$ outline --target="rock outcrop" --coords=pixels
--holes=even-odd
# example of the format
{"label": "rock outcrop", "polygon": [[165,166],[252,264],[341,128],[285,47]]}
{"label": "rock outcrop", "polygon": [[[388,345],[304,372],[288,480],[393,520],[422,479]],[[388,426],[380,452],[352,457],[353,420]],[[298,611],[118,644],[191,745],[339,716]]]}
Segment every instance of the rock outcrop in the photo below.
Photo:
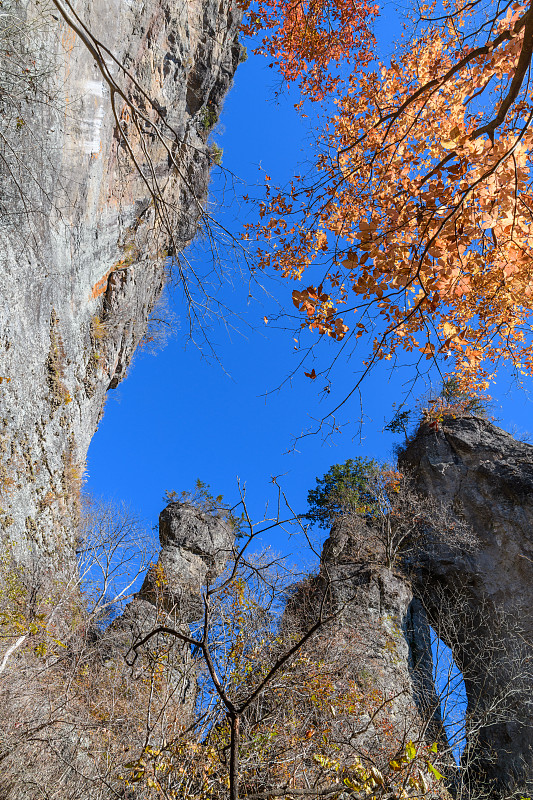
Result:
{"label": "rock outcrop", "polygon": [[[157,179],[164,210],[171,215],[173,249],[181,248],[193,237],[206,195],[212,157],[207,140],[241,54],[237,34],[240,13],[233,0],[152,0],[83,0],[73,3],[80,29],[90,30],[110,74],[132,97],[140,110],[157,124],[136,125],[123,101],[111,95],[92,54],[56,10],[44,4],[4,2],[0,24],[0,60],[2,64],[0,175],[0,523],[3,539],[19,562],[37,561],[43,569],[72,559],[77,500],[84,473],[86,453],[100,417],[106,392],[123,378],[165,281],[168,236],[154,212],[154,197],[146,184]],[[127,137],[139,168],[134,167],[118,124]]]}
{"label": "rock outcrop", "polygon": [[196,668],[189,646],[173,636],[157,635],[150,640],[145,647],[132,651],[132,646],[139,642],[159,626],[170,627],[186,635],[190,634],[189,624],[203,620],[202,589],[221,574],[232,552],[234,536],[231,526],[222,518],[202,512],[193,506],[173,501],[159,515],[159,535],[161,549],[158,560],[147,572],[140,591],[125,609],[123,614],[112,623],[112,630],[118,634],[119,647],[115,640],[113,657],[119,668],[125,669],[127,664],[135,665],[139,656],[141,670],[143,666],[143,655],[149,654],[162,647],[168,651],[165,669],[166,678],[174,695],[174,706],[178,705],[183,726],[191,723],[196,695]]}
{"label": "rock outcrop", "polygon": [[162,511],[159,518],[159,537],[162,548],[157,562],[148,571],[139,593],[127,607],[124,614],[113,624],[131,628],[133,640],[141,638],[164,619],[167,624],[183,626],[202,619],[203,613],[202,588],[219,576],[233,551],[234,536],[231,526],[223,518],[204,513],[189,505],[173,501]]}
{"label": "rock outcrop", "polygon": [[[353,728],[348,734],[339,732],[339,742],[343,735],[361,752],[365,752],[388,770],[387,754],[401,752],[409,740],[416,742],[444,742],[445,738],[440,714],[440,702],[435,691],[429,627],[423,607],[415,597],[408,576],[400,570],[392,570],[361,555],[360,549],[355,547],[349,522],[338,519],[323,547],[319,576],[308,586],[301,587],[290,602],[286,613],[294,619],[303,614],[307,624],[316,617],[318,604],[325,600],[325,615],[335,614],[324,634],[330,659],[335,649],[342,651],[340,681],[349,673],[354,674],[363,694],[379,698],[379,711],[373,719],[366,715],[353,720]],[[368,539],[371,548],[372,532],[369,526]]]}
{"label": "rock outcrop", "polygon": [[463,757],[470,788],[502,797],[515,791],[529,795],[533,789],[533,708],[531,696],[533,681],[533,446],[518,441],[485,419],[473,417],[445,418],[438,428],[423,424],[402,455],[402,465],[412,468],[422,491],[452,504],[456,513],[466,519],[478,536],[479,546],[470,553],[452,552],[443,545],[424,558],[419,571],[417,590],[442,637],[452,649],[456,662],[463,673],[468,700],[467,725],[469,741]]}

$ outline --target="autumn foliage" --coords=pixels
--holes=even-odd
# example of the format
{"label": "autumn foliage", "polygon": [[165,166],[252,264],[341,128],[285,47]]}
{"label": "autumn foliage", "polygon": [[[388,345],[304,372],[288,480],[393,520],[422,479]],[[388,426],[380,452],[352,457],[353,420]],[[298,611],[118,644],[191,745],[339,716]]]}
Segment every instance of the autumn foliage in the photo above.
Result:
{"label": "autumn foliage", "polygon": [[[533,347],[531,313],[533,306],[533,258],[531,166],[533,99],[529,73],[533,48],[533,10],[527,3],[496,5],[478,12],[478,5],[446,2],[439,6],[424,4],[406,26],[406,35],[388,64],[368,63],[368,49],[361,61],[351,60],[347,79],[329,84],[315,81],[309,91],[310,71],[278,42],[293,14],[278,2],[269,4],[271,18],[263,9],[263,19],[278,21],[269,45],[287,80],[300,81],[302,96],[324,101],[328,119],[318,139],[314,178],[296,178],[287,192],[268,184],[258,223],[248,229],[246,236],[258,240],[260,267],[298,283],[291,296],[301,315],[301,324],[334,339],[371,337],[368,367],[401,349],[419,354],[422,360],[444,358],[447,372],[456,371],[462,389],[471,392],[487,389],[496,367],[507,360],[521,374],[533,374]],[[299,22],[298,30],[311,50],[314,46],[314,26]],[[311,20],[331,13],[327,3],[310,6]],[[327,61],[322,48],[318,49],[318,64]],[[298,39],[298,55],[307,52]],[[333,59],[343,49],[331,49]]]}
{"label": "autumn foliage", "polygon": [[[371,30],[371,23],[379,7],[368,0],[345,0],[299,0],[295,3],[288,0],[259,0],[245,18],[243,33],[253,35],[266,30],[260,46],[254,52],[270,56],[286,82],[297,82],[303,98],[319,101],[327,94],[336,91],[341,84],[342,69],[344,62],[352,62],[361,65],[367,65],[373,54],[374,39]],[[243,4],[247,9],[250,4],[248,0]]]}
{"label": "autumn foliage", "polygon": [[[272,798],[367,796],[379,800],[393,795],[404,800],[423,797],[427,799],[447,798],[442,772],[443,752],[420,734],[421,722],[414,707],[395,704],[401,694],[383,686],[380,674],[381,660],[375,652],[396,653],[400,637],[389,631],[380,619],[348,630],[342,624],[322,626],[273,674],[272,665],[279,662],[280,654],[296,646],[309,619],[294,620],[286,613],[280,625],[273,624],[271,599],[237,575],[225,582],[208,614],[214,614],[209,624],[213,671],[218,673],[228,699],[247,707],[240,717],[237,786],[230,785],[231,720],[225,703],[218,703],[206,671],[199,673],[198,722],[162,743],[144,747],[139,757],[126,763],[123,778],[125,789],[141,788],[143,798],[173,800],[226,800],[237,797],[261,800]],[[303,601],[313,580],[301,582],[296,595],[299,610],[317,613],[309,599]],[[266,615],[265,600],[271,611]],[[230,564],[229,577],[236,564]]]}

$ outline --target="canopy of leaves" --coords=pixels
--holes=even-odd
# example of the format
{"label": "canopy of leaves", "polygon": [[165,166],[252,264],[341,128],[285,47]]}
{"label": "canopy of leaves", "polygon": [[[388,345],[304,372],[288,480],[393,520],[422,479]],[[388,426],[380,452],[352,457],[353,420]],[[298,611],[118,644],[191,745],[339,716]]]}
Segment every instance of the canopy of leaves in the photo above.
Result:
{"label": "canopy of leaves", "polygon": [[[530,3],[467,3],[445,0],[438,9],[433,2],[419,4],[416,15],[406,23],[406,35],[389,62],[368,70],[368,59],[350,60],[350,77],[331,86],[334,96],[324,97],[327,122],[318,136],[315,177],[296,177],[288,191],[269,185],[259,224],[249,227],[246,236],[260,240],[259,259],[262,268],[311,285],[295,288],[292,294],[302,325],[340,341],[348,334],[369,339],[367,368],[384,358],[390,360],[399,349],[418,354],[417,361],[447,359],[447,372],[454,371],[466,392],[486,390],[499,363],[509,361],[518,373],[533,374],[533,292],[531,151],[533,147],[533,90],[530,73],[533,44],[533,10]],[[278,24],[265,48],[275,55],[287,80],[299,80],[293,56],[278,45],[279,29],[284,30],[291,16],[283,4],[271,0],[265,4]],[[307,9],[296,6],[311,24],[298,27],[311,52],[315,53],[313,19],[331,13],[328,0],[320,0]],[[307,96],[307,73],[302,73],[302,97]],[[313,99],[319,101],[321,85],[316,84]],[[318,274],[306,275],[313,266]]]}
{"label": "canopy of leaves", "polygon": [[[371,24],[379,7],[370,0],[296,0],[257,0],[244,18],[243,33],[254,35],[261,31],[268,31],[254,52],[271,57],[278,68],[286,82],[297,82],[303,98],[319,101],[339,88],[343,62],[356,63],[361,66],[369,63],[373,53],[374,39],[371,30]],[[250,0],[244,0],[240,6],[246,9],[250,8]]]}

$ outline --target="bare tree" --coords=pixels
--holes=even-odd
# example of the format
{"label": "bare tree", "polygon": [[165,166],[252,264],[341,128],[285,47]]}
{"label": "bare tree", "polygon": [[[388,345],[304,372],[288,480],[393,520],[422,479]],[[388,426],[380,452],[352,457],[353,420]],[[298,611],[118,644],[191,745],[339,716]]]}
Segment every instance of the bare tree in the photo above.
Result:
{"label": "bare tree", "polygon": [[[63,569],[60,579],[43,581],[41,571],[20,567],[6,555],[0,565],[0,606],[1,636],[0,703],[2,710],[0,725],[0,795],[11,800],[46,797],[55,800],[99,800],[117,796],[121,786],[117,774],[128,750],[145,742],[147,726],[165,730],[167,736],[180,722],[180,698],[151,652],[143,654],[142,669],[132,676],[124,663],[124,633],[106,624],[131,594],[136,576],[145,571],[154,543],[136,517],[118,504],[85,499],[79,543],[79,572],[75,569],[69,577]],[[172,654],[167,654],[167,664],[172,667]]]}
{"label": "bare tree", "polygon": [[520,612],[498,607],[488,596],[480,607],[470,605],[467,586],[457,585],[454,591],[435,582],[428,584],[419,580],[418,592],[426,607],[434,635],[433,650],[436,688],[440,696],[443,718],[448,734],[448,753],[458,761],[457,769],[452,772],[454,794],[459,798],[512,798],[527,795],[531,790],[530,765],[527,743],[531,740],[530,718],[531,714],[530,697],[533,678],[532,663],[532,643],[520,619]]}
{"label": "bare tree", "polygon": [[[189,631],[161,624],[133,644],[131,662],[134,667],[143,648],[162,635],[175,638],[191,647],[199,663],[199,693],[196,719],[181,735],[161,746],[145,748],[136,760],[127,763],[126,784],[142,782],[152,789],[154,797],[213,797],[248,798],[357,795],[370,791],[384,797],[409,786],[411,791],[431,796],[439,794],[439,774],[434,764],[437,755],[418,733],[423,729],[413,703],[404,706],[410,709],[395,730],[391,720],[398,715],[397,699],[409,692],[405,686],[381,689],[369,670],[375,666],[371,650],[382,644],[396,650],[393,636],[371,622],[357,634],[350,633],[343,620],[354,597],[350,587],[342,602],[333,602],[332,579],[327,571],[317,579],[290,586],[295,577],[283,561],[266,551],[259,556],[248,555],[256,537],[283,523],[300,522],[291,515],[282,520],[279,505],[276,516],[255,527],[251,522],[243,496],[242,503],[247,533],[230,556],[224,574],[203,591],[203,619]],[[306,603],[305,583],[313,588]]]}
{"label": "bare tree", "polygon": [[[49,157],[43,151],[41,132],[34,128],[31,111],[32,105],[58,108],[58,91],[53,86],[54,65],[32,43],[48,33],[56,24],[52,12],[53,6],[44,0],[38,9],[31,9],[25,14],[18,3],[8,0],[2,4],[0,12],[0,65],[2,75],[0,89],[0,177],[2,189],[0,217],[3,223],[13,224],[13,217],[43,214],[49,205],[58,208],[64,199],[59,196],[59,187],[55,186],[55,197],[46,184],[42,173],[32,167],[34,160],[32,151],[36,150],[44,163]],[[43,203],[36,202],[35,197],[41,195]]]}
{"label": "bare tree", "polygon": [[[438,615],[429,615],[437,636],[452,648],[465,682],[477,688],[476,700],[469,701],[465,725],[450,742],[434,730],[435,700],[422,709],[414,702],[415,682],[408,679],[404,609],[409,605],[409,579],[400,562],[419,565],[420,550],[398,547],[394,569],[379,561],[355,560],[347,528],[342,558],[327,550],[318,576],[305,576],[269,550],[257,551],[258,541],[279,525],[296,525],[304,542],[309,533],[289,508],[285,515],[282,491],[273,515],[254,526],[242,496],[243,522],[233,509],[223,509],[225,516],[240,521],[241,533],[219,578],[209,577],[202,593],[201,618],[186,625],[169,604],[174,595],[159,562],[151,570],[154,588],[152,627],[132,643],[126,615],[106,628],[93,623],[105,620],[108,598],[122,600],[139,566],[132,553],[139,523],[99,503],[80,552],[86,578],[97,577],[97,587],[83,596],[67,636],[58,640],[44,616],[45,635],[32,634],[8,655],[0,679],[1,707],[8,710],[0,735],[0,794],[10,800],[45,796],[58,800],[105,800],[134,793],[145,800],[200,800],[289,798],[446,798],[445,782],[462,798],[484,798],[491,793],[475,776],[491,756],[483,742],[486,728],[512,720],[530,672],[528,651],[509,653],[504,643],[506,620],[494,629],[490,647],[484,635],[475,657],[493,664],[494,684],[489,693],[480,685],[474,662],[461,661],[467,604],[443,594]],[[437,684],[444,712],[456,720],[458,672],[451,666]],[[386,601],[384,610],[371,611],[376,582],[387,582],[380,599],[403,597],[393,615]],[[186,678],[198,687],[185,704],[180,679],[185,661],[190,667]],[[484,619],[470,619],[472,636],[483,632]],[[36,609],[45,616],[49,607],[37,591]],[[451,756],[462,746],[463,760],[457,768]],[[431,613],[439,598],[423,598]],[[427,643],[425,670],[432,654]],[[8,646],[18,642],[14,628]],[[47,650],[38,649],[46,634]],[[27,765],[38,762],[39,772]]]}
{"label": "bare tree", "polygon": [[110,615],[117,615],[131,598],[135,586],[156,556],[156,545],[153,535],[141,521],[138,516],[122,503],[114,503],[101,498],[85,495],[83,499],[77,547],[79,583],[88,608],[89,619],[103,623],[110,621]]}

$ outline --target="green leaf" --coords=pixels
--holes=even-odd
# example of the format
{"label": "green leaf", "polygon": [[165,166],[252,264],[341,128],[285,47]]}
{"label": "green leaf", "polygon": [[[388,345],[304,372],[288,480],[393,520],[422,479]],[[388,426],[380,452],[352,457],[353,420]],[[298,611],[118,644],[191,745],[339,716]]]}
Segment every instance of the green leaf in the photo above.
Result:
{"label": "green leaf", "polygon": [[351,511],[361,514],[366,517],[371,517],[375,510],[377,501],[376,492],[376,486],[379,482],[380,468],[378,462],[373,459],[359,457],[355,459],[348,459],[345,463],[332,465],[327,473],[321,478],[316,477],[316,488],[309,491],[307,500],[309,507],[308,512],[304,515],[306,519],[324,528],[330,528],[335,517]]}
{"label": "green leaf", "polygon": [[435,742],[431,745],[430,750],[430,751],[434,753],[438,753],[438,747],[437,742]]}
{"label": "green leaf", "polygon": [[410,761],[414,759],[416,755],[416,749],[412,741],[409,741],[406,747],[406,753],[407,757]]}
{"label": "green leaf", "polygon": [[444,778],[444,777],[429,761],[427,762],[428,770],[436,779],[436,780],[440,780]]}

